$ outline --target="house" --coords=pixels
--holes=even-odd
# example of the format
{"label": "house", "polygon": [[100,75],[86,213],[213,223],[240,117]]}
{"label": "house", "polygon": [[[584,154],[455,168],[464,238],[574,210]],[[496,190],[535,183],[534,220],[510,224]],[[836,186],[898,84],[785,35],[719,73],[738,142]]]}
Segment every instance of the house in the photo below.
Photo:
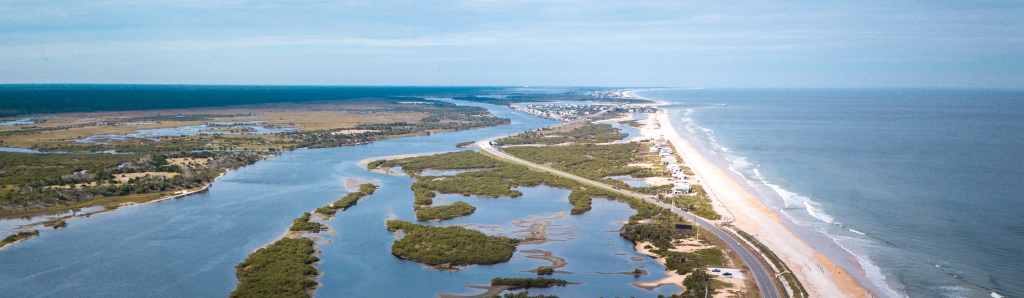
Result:
{"label": "house", "polygon": [[649,151],[649,153],[658,153],[659,151],[658,147],[654,146],[652,146]]}
{"label": "house", "polygon": [[685,194],[690,192],[691,191],[691,187],[689,183],[684,181],[678,181],[680,182],[676,182],[671,192],[671,194]]}

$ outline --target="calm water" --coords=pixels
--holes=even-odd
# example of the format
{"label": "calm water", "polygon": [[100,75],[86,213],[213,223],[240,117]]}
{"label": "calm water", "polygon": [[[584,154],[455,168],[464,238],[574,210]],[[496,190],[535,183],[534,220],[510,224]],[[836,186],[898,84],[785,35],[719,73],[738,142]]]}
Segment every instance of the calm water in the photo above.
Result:
{"label": "calm water", "polygon": [[[320,234],[333,242],[322,246],[324,263],[316,267],[324,272],[317,295],[324,297],[431,297],[437,293],[473,294],[480,291],[464,287],[471,284],[484,285],[493,277],[536,276],[519,271],[534,269],[550,262],[527,258],[519,251],[509,263],[473,267],[454,273],[427,270],[424,265],[398,259],[389,253],[395,235],[385,229],[385,219],[413,220],[411,178],[371,173],[355,164],[362,159],[385,155],[458,150],[456,143],[554,125],[552,121],[489,105],[469,104],[489,108],[495,115],[513,119],[513,125],[383,141],[361,146],[294,151],[227,173],[206,192],[184,198],[131,207],[68,222],[67,229],[43,229],[40,236],[0,251],[0,297],[225,297],[237,284],[233,267],[253,251],[281,237],[296,216],[332,202],[352,190],[346,188],[346,179],[357,178],[379,182],[383,186],[373,195],[329,222],[338,235]],[[678,290],[667,286],[651,292],[630,286],[632,282],[654,280],[664,277],[658,264],[648,259],[637,263],[628,257],[640,257],[614,230],[635,211],[618,202],[595,200],[593,212],[576,216],[567,215],[552,222],[565,229],[550,232],[568,234],[550,237],[559,241],[520,246],[520,250],[537,249],[549,251],[569,262],[561,269],[575,273],[558,277],[585,284],[532,291],[567,296],[653,296]],[[525,195],[517,199],[440,196],[437,202],[463,200],[478,207],[476,214],[442,223],[447,224],[473,223],[492,226],[483,232],[516,236],[511,221],[550,216],[569,210],[568,191],[540,187],[521,190]],[[629,271],[639,267],[654,268],[652,275],[636,278],[627,275],[599,274]],[[0,221],[0,226],[20,223],[16,221]]]}
{"label": "calm water", "polygon": [[846,268],[861,272],[861,281],[881,295],[919,297],[991,297],[993,292],[1008,297],[1024,297],[1024,203],[1024,93],[1007,91],[921,90],[666,90],[639,93],[646,97],[675,103],[672,124],[714,162],[733,170],[734,175],[748,181],[750,190],[780,212],[796,233]]}
{"label": "calm water", "polygon": [[132,133],[124,134],[107,134],[95,135],[73,141],[79,143],[106,144],[113,140],[122,141],[134,138],[147,139],[158,141],[162,138],[169,137],[190,136],[203,134],[208,135],[225,134],[232,133],[228,131],[212,131],[215,129],[223,129],[229,127],[232,129],[251,129],[251,131],[240,133],[253,135],[264,134],[270,134],[291,131],[296,129],[288,127],[268,128],[260,125],[268,121],[244,121],[242,122],[210,122],[206,124],[174,127],[168,128],[146,129],[138,130]]}

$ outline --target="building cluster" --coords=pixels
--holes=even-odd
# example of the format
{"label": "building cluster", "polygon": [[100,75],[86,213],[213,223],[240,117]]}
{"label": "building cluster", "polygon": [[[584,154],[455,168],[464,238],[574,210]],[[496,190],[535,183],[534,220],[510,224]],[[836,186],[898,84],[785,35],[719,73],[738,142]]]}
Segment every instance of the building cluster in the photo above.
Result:
{"label": "building cluster", "polygon": [[513,105],[511,109],[524,112],[541,117],[564,121],[569,121],[578,120],[606,109],[608,106],[600,105],[572,104],[531,104],[523,106],[517,106]]}
{"label": "building cluster", "polygon": [[653,141],[655,145],[649,148],[651,154],[655,153],[659,154],[661,162],[671,174],[672,177],[677,179],[671,191],[671,194],[686,194],[691,192],[691,185],[687,180],[688,178],[682,169],[682,167],[672,149],[663,137],[660,137]]}

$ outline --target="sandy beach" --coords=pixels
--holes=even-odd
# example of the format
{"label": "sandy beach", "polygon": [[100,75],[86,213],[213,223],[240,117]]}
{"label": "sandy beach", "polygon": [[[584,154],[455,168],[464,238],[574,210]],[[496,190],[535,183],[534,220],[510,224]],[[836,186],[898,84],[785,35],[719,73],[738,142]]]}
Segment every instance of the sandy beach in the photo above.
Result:
{"label": "sandy beach", "polygon": [[649,115],[649,120],[658,120],[662,125],[658,128],[654,126],[652,121],[640,129],[643,135],[651,138],[664,137],[676,147],[686,164],[693,170],[701,184],[707,189],[713,201],[716,211],[723,215],[723,222],[729,222],[738,228],[754,235],[785,262],[790,267],[812,297],[874,297],[865,288],[861,287],[849,273],[834,264],[793,233],[779,219],[779,214],[765,206],[759,199],[748,192],[725,172],[707,160],[674,130],[670,123],[670,115],[667,111]]}

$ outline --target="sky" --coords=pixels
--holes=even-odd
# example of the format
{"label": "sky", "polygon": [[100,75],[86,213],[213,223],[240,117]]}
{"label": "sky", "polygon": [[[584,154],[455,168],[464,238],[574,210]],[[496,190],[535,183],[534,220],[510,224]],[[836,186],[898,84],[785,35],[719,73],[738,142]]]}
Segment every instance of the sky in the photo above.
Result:
{"label": "sky", "polygon": [[557,86],[755,88],[858,88],[863,87],[996,88],[1024,89],[1024,1],[867,0],[863,1],[622,1],[549,0],[541,1],[462,0],[376,1],[115,0],[0,0],[0,84],[45,83],[343,85]]}

